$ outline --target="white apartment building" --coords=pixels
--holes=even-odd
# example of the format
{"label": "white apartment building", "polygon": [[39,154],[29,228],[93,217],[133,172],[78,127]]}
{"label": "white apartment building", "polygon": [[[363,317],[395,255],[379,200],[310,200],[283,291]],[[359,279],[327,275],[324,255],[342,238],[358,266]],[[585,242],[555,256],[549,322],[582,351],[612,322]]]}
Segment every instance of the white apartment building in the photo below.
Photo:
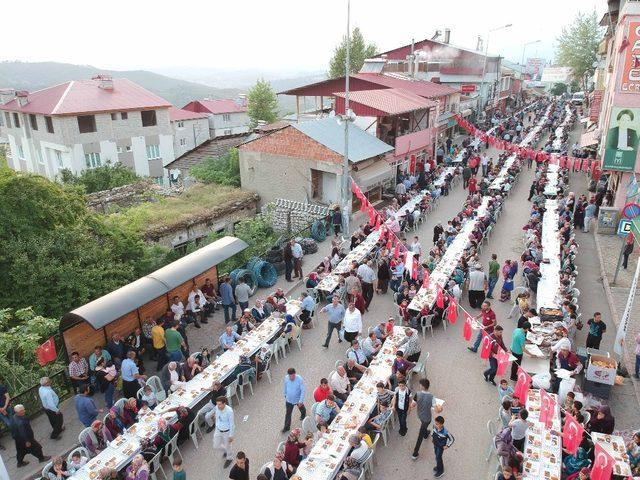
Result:
{"label": "white apartment building", "polygon": [[109,162],[119,162],[133,169],[138,175],[152,178],[161,184],[166,177],[164,165],[174,160],[174,137],[170,120],[170,103],[127,79],[101,75],[89,80],[72,81],[33,92],[0,90],[0,110],[3,117],[0,125],[2,136],[7,138],[12,154],[8,156],[9,166],[15,170],[38,173],[54,180],[62,169],[68,169],[77,174],[86,169],[93,168]]}
{"label": "white apartment building", "polygon": [[183,110],[206,114],[208,119],[211,138],[215,138],[248,133],[250,121],[247,111],[247,102],[245,96],[240,95],[238,99],[208,99],[192,101],[183,107]]}
{"label": "white apartment building", "polygon": [[175,158],[179,157],[185,153],[192,150],[211,138],[210,134],[208,114],[203,113],[199,113],[173,107],[169,108],[169,114],[174,140],[174,150]]}

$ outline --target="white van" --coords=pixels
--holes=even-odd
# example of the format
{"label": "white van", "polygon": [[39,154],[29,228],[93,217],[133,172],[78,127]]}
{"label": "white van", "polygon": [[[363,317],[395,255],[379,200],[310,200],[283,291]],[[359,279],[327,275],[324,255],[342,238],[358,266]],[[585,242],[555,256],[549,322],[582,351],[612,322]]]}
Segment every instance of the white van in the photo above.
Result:
{"label": "white van", "polygon": [[583,92],[576,92],[572,94],[571,102],[572,104],[577,105],[582,105],[584,102],[585,97],[585,93]]}

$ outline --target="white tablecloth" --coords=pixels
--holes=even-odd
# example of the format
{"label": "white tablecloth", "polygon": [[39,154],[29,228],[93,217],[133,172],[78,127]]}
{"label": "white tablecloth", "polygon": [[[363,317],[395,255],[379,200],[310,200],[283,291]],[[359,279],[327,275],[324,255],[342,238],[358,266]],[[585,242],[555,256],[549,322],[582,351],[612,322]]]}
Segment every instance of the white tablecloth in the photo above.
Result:
{"label": "white tablecloth", "polygon": [[[559,219],[558,210],[558,202],[553,199],[547,199],[545,203],[545,213],[543,217],[542,232],[541,240],[543,261],[540,265],[540,269],[541,277],[538,283],[537,296],[537,308],[560,308],[561,300],[559,296],[561,263],[559,258],[560,252],[560,244],[558,230],[558,223]],[[545,263],[548,258],[549,263]]]}
{"label": "white tablecloth", "polygon": [[336,266],[332,273],[335,274],[342,274],[350,271],[351,267],[351,262],[355,261],[359,263],[371,252],[379,240],[380,232],[373,230],[365,240],[347,254],[343,260]]}
{"label": "white tablecloth", "polygon": [[615,462],[613,471],[614,475],[618,475],[624,477],[630,477],[632,473],[631,470],[624,440],[621,436],[596,433],[592,433],[591,436],[594,444],[598,444],[610,455],[614,458]]}
{"label": "white tablecloth", "polygon": [[446,167],[443,171],[434,182],[433,182],[435,186],[440,187],[445,183],[445,179],[447,175],[454,175],[456,167]]}
{"label": "white tablecloth", "polygon": [[[539,421],[540,407],[540,390],[530,388],[526,404],[529,415],[527,420],[530,424],[525,439],[523,469],[523,480],[560,480],[562,461],[561,437],[547,430],[544,424]],[[551,429],[557,432],[561,431],[560,412],[557,396],[550,394],[556,399],[556,406]]]}
{"label": "white tablecloth", "polygon": [[329,480],[334,478],[350,450],[349,441],[350,436],[357,433],[357,429],[366,423],[377,402],[376,382],[387,382],[392,373],[392,365],[395,358],[395,349],[405,337],[404,327],[395,326],[392,338],[388,337],[382,349],[371,363],[368,371],[355,386],[343,406],[340,412],[329,426],[329,430],[313,447],[308,457],[301,462],[296,473],[304,480]]}
{"label": "white tablecloth", "polygon": [[465,249],[469,244],[469,238],[478,223],[479,219],[486,215],[489,202],[491,197],[485,196],[477,210],[477,216],[472,219],[467,220],[463,225],[462,229],[457,235],[429,277],[429,284],[427,288],[421,287],[409,305],[410,310],[419,311],[425,307],[431,308],[435,301],[438,285],[444,289],[455,268],[460,260]]}
{"label": "white tablecloth", "polygon": [[568,104],[565,107],[565,118],[561,125],[557,127],[555,133],[556,137],[553,142],[552,146],[553,150],[560,151],[562,142],[561,139],[565,129],[567,128],[571,118],[572,113],[570,108]]}
{"label": "white tablecloth", "polygon": [[547,170],[547,183],[544,190],[544,195],[549,196],[557,196],[558,192],[559,165],[555,164],[549,164]]}
{"label": "white tablecloth", "polygon": [[[85,466],[73,475],[73,479],[92,480],[97,479],[99,470],[105,466],[119,470],[125,467],[141,449],[140,439],[144,438],[151,439],[155,437],[158,431],[157,426],[158,421],[163,415],[170,423],[176,419],[176,412],[161,413],[172,407],[185,406],[191,408],[204,399],[209,392],[204,389],[210,388],[215,380],[221,381],[234,371],[239,362],[240,355],[250,356],[257,352],[261,347],[277,333],[280,328],[282,320],[274,317],[269,317],[253,330],[237,342],[233,348],[225,352],[200,373],[190,381],[186,383],[185,388],[172,393],[152,411],[149,415],[139,418],[137,423],[128,428],[125,434],[112,441],[110,446],[88,462]],[[290,301],[287,305],[287,312],[295,316],[300,310],[300,301]]]}

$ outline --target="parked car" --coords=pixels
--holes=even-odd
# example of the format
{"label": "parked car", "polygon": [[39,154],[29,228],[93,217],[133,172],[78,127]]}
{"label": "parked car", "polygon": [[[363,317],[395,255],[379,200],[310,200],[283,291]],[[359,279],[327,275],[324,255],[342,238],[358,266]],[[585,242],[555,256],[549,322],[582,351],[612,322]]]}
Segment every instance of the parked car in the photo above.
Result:
{"label": "parked car", "polygon": [[571,102],[572,104],[577,105],[582,105],[584,102],[585,97],[585,93],[583,92],[576,92],[572,94]]}

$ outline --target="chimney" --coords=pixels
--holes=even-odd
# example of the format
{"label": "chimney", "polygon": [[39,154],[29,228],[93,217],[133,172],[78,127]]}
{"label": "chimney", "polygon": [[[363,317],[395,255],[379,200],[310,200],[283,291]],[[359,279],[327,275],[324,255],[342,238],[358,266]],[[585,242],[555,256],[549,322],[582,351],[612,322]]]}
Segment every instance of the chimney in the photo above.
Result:
{"label": "chimney", "polygon": [[0,89],[0,105],[6,104],[7,103],[12,100],[16,97],[16,90],[11,88],[2,88],[4,89]]}
{"label": "chimney", "polygon": [[450,34],[451,32],[449,28],[445,28],[444,38],[444,42],[445,44],[449,44],[450,40]]}
{"label": "chimney", "polygon": [[24,90],[20,90],[22,91],[16,91],[16,97],[20,106],[24,106],[29,102],[28,97],[28,92]]}
{"label": "chimney", "polygon": [[93,80],[97,80],[99,83],[99,88],[106,90],[114,90],[113,79],[111,75],[101,74],[102,75],[98,75],[95,77],[91,79]]}
{"label": "chimney", "polygon": [[483,41],[481,36],[478,36],[477,41],[477,45],[476,50],[478,51],[482,51],[483,47]]}

